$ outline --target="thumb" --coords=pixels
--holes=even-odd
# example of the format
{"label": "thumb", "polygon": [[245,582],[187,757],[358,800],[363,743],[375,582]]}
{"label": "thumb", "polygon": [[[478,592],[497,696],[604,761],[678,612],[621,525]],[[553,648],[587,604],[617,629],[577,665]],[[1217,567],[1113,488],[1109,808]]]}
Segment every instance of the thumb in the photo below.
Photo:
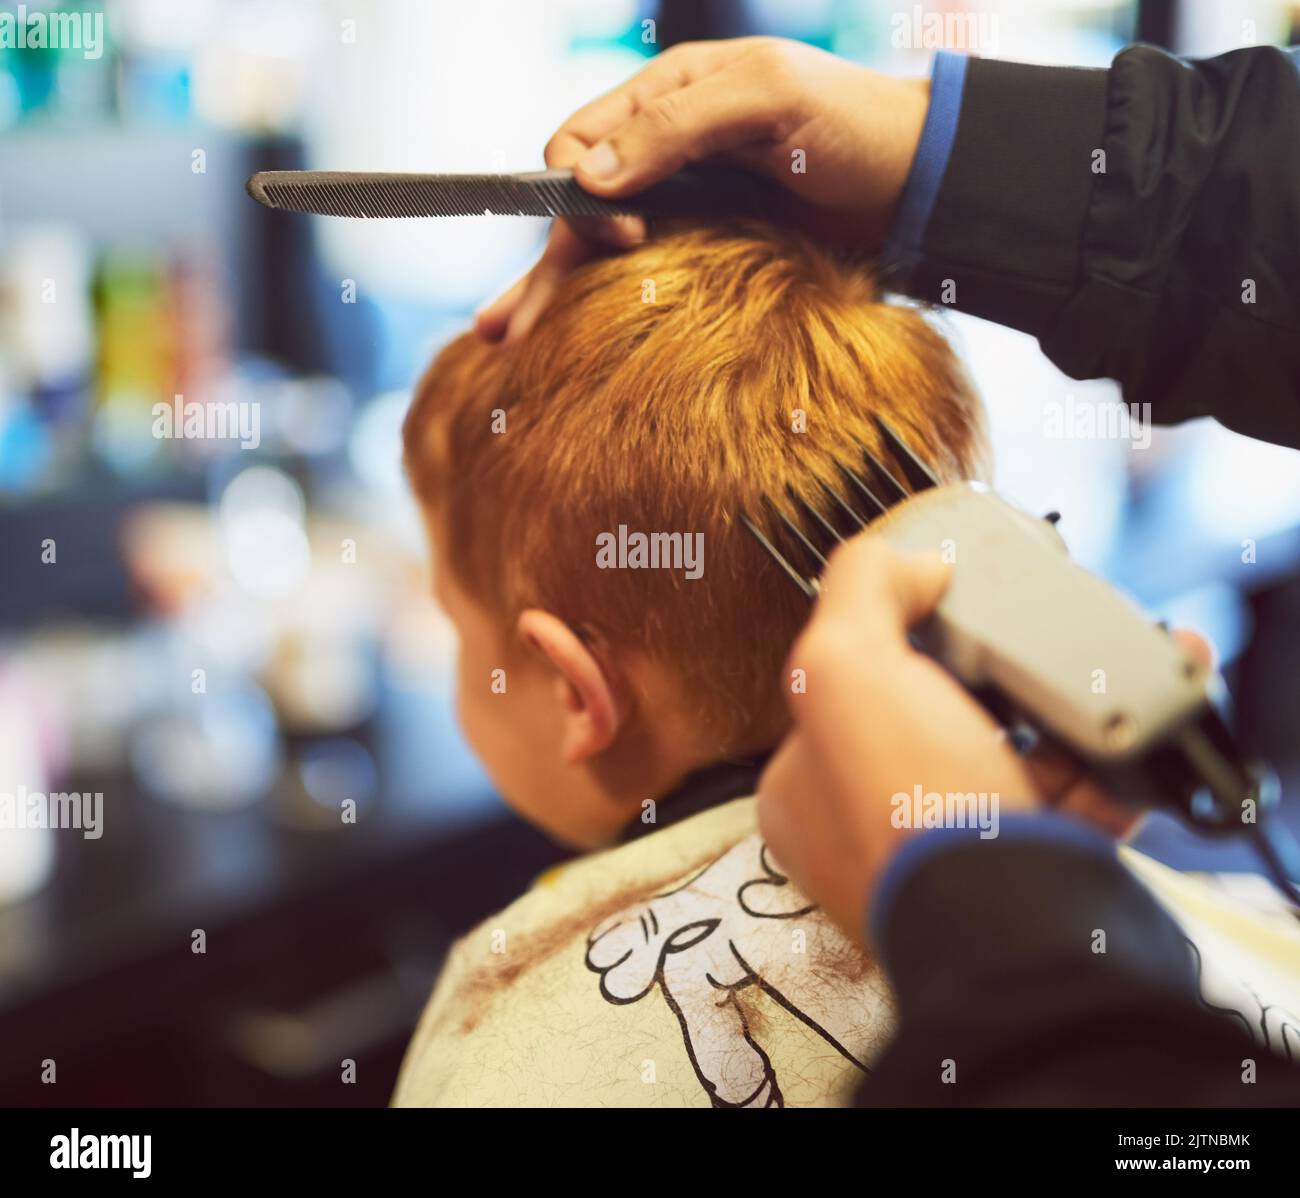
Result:
{"label": "thumb", "polygon": [[909,628],[929,615],[937,605],[950,584],[952,567],[936,552],[895,552],[895,558],[887,579],[893,595],[895,613],[903,628]]}
{"label": "thumb", "polygon": [[861,629],[865,623],[877,624],[877,630],[901,639],[908,628],[928,616],[949,586],[952,569],[937,552],[906,552],[896,549],[878,535],[869,532],[852,538],[832,556],[823,580],[815,618],[850,623]]}
{"label": "thumb", "polygon": [[662,95],[638,111],[585,153],[574,168],[579,182],[586,189],[602,196],[631,194],[661,180],[688,164],[770,137],[779,117],[780,106],[770,93],[756,86],[750,74],[724,70]]}

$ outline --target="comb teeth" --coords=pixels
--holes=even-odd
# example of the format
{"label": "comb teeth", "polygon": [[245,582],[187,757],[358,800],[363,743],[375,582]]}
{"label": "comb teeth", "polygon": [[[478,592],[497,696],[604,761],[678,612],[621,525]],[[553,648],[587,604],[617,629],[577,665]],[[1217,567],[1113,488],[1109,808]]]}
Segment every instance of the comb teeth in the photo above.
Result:
{"label": "comb teeth", "polygon": [[414,174],[373,172],[272,171],[255,174],[247,181],[248,194],[270,208],[294,212],[357,218],[403,218],[489,215],[542,217],[640,215],[650,217],[733,216],[758,213],[769,200],[770,185],[731,169],[687,169],[633,196],[605,201],[585,191],[567,170],[506,174]]}
{"label": "comb teeth", "polygon": [[892,506],[916,492],[939,484],[936,476],[905,444],[884,421],[876,418],[886,443],[911,486],[909,490],[868,447],[858,444],[866,474],[838,459],[833,463],[844,484],[839,488],[823,482],[819,483],[825,501],[820,507],[792,489],[789,494],[803,515],[802,525],[787,517],[769,495],[763,500],[776,519],[775,536],[769,537],[747,514],[740,515],[744,526],[789,579],[811,600],[819,594],[819,578],[834,547],[888,512]]}

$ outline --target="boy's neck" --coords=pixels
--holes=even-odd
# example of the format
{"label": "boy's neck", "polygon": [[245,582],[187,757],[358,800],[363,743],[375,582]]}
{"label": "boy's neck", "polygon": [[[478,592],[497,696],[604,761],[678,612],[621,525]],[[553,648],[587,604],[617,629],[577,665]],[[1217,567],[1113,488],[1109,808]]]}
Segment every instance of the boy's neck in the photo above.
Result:
{"label": "boy's neck", "polygon": [[737,798],[753,795],[757,788],[758,779],[773,750],[766,750],[753,755],[714,762],[691,771],[641,815],[629,822],[620,839],[625,842],[643,837],[713,807]]}

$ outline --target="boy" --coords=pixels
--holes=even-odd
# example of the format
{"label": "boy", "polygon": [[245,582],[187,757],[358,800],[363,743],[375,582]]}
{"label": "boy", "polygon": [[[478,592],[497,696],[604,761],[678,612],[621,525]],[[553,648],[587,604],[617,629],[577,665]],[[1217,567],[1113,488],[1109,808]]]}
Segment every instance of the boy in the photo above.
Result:
{"label": "boy", "polygon": [[751,796],[762,760],[786,729],[784,660],[808,607],[742,528],[739,513],[767,514],[760,497],[835,482],[833,459],[852,460],[855,440],[883,452],[871,415],[882,414],[946,479],[976,475],[984,453],[980,406],[952,350],[917,310],[881,302],[869,275],[794,234],[748,228],[676,232],[582,270],[522,344],[503,351],[465,335],[445,348],[421,382],[404,430],[408,471],[430,525],[437,596],[460,632],[459,713],[466,736],[510,804],[553,836],[584,850],[621,845],[568,866],[458,944],[413,1041],[395,1095],[396,1104],[753,1106],[844,1102],[889,1028],[889,1000],[878,970],[786,881],[756,834]]}
{"label": "boy", "polygon": [[[916,309],[881,302],[867,273],[796,235],[757,227],[677,232],[579,270],[524,341],[502,350],[465,335],[445,347],[421,382],[405,427],[406,466],[430,527],[437,595],[460,634],[458,709],[466,736],[510,804],[551,835],[589,853],[552,874],[456,945],[412,1041],[393,1097],[396,1105],[828,1106],[848,1101],[892,1030],[892,1003],[880,970],[789,883],[758,837],[751,795],[763,760],[787,728],[785,660],[808,606],[738,523],[741,511],[773,525],[762,496],[815,495],[861,442],[889,461],[871,417],[881,414],[945,480],[980,475],[984,456],[982,410],[951,348]],[[1193,947],[1207,1003],[1234,1011],[1272,1051],[1299,1052],[1300,934],[1285,914],[1251,905],[1125,850],[1125,861],[1171,910]]]}

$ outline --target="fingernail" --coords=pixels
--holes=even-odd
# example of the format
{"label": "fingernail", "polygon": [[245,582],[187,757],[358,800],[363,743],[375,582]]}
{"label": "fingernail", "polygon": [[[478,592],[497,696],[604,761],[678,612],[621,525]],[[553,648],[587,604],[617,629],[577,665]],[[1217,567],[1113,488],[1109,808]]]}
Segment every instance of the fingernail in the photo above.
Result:
{"label": "fingernail", "polygon": [[602,142],[586,152],[579,163],[579,169],[590,178],[602,180],[609,179],[618,173],[620,165],[613,147],[607,142]]}

